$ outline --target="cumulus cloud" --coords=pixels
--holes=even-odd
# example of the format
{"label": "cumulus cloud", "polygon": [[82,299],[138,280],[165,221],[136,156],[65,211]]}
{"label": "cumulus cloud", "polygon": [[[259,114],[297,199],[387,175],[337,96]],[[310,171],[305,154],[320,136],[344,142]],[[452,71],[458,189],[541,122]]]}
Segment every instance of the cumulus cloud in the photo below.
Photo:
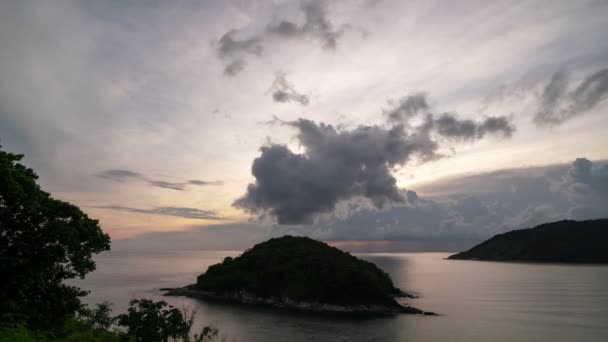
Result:
{"label": "cumulus cloud", "polygon": [[340,131],[330,125],[320,124],[304,119],[288,123],[298,130],[298,138],[305,150],[305,154],[296,154],[283,145],[271,145],[260,148],[261,156],[253,161],[252,172],[257,182],[249,185],[246,195],[235,202],[235,206],[245,209],[256,214],[269,214],[277,218],[279,224],[309,224],[313,222],[315,214],[332,211],[338,201],[356,196],[363,196],[370,199],[378,208],[389,202],[401,202],[405,200],[398,190],[395,178],[391,175],[390,168],[406,162],[413,155],[434,152],[434,146],[420,146],[405,139],[405,132],[398,129],[387,129],[377,126],[362,126],[352,131]]}
{"label": "cumulus cloud", "polygon": [[574,206],[569,211],[569,215],[573,218],[579,219],[588,218],[597,218],[608,217],[608,207],[606,204],[608,201],[608,165],[601,165],[595,166],[593,162],[585,158],[577,158],[572,164],[570,169],[562,181],[558,186],[559,190],[565,194]]}
{"label": "cumulus cloud", "polygon": [[540,126],[553,126],[558,125],[576,116],[583,114],[597,106],[600,103],[608,98],[608,69],[602,69],[585,76],[575,88],[571,90],[569,73],[564,70],[560,70],[553,74],[550,80],[544,88],[539,101],[539,107],[533,121]]}
{"label": "cumulus cloud", "polygon": [[[501,133],[508,136],[512,133],[510,126],[500,127],[502,121],[492,117],[479,124],[471,121],[472,131],[450,131],[448,125],[462,123],[454,118],[449,124],[430,116],[425,124],[409,132],[402,123],[391,126],[369,125],[359,126],[353,129],[340,129],[333,126],[304,119],[280,123],[296,128],[298,140],[304,150],[302,154],[294,153],[285,145],[271,144],[260,149],[261,155],[253,161],[252,173],[256,181],[248,186],[246,194],[234,202],[235,206],[261,216],[269,215],[276,218],[279,224],[312,224],[318,214],[332,212],[340,201],[361,197],[368,199],[375,208],[382,208],[391,203],[404,203],[405,197],[399,190],[392,172],[394,168],[404,165],[413,158],[423,161],[439,158],[439,144],[432,139],[431,132],[452,137],[482,138],[486,133]],[[408,200],[416,201],[416,194],[407,194]]]}
{"label": "cumulus cloud", "polygon": [[180,207],[158,207],[150,209],[144,209],[112,205],[100,206],[96,208],[120,211],[143,214],[173,216],[191,219],[214,220],[222,220],[223,218],[217,215],[216,211],[210,210],[203,210],[194,208]]}
{"label": "cumulus cloud", "polygon": [[289,83],[286,78],[286,74],[283,72],[278,72],[275,74],[275,78],[268,91],[272,94],[273,101],[281,103],[296,102],[304,106],[308,105],[310,100],[308,95],[296,91],[292,84]]}
{"label": "cumulus cloud", "polygon": [[[261,155],[253,161],[252,173],[256,180],[248,186],[246,194],[232,204],[258,216],[276,218],[279,224],[313,224],[318,215],[334,211],[339,202],[358,197],[366,198],[377,210],[390,204],[416,200],[415,194],[403,194],[396,186],[397,181],[392,172],[395,168],[405,166],[412,158],[424,162],[443,157],[437,138],[442,137],[448,140],[479,140],[489,133],[510,137],[515,129],[506,117],[488,117],[479,122],[458,118],[453,114],[433,115],[424,93],[417,93],[401,99],[392,109],[384,110],[388,125],[363,125],[350,129],[336,127],[303,119],[287,122],[275,118],[269,123],[286,125],[296,129],[296,136],[304,151],[300,154],[292,152],[286,145],[270,144],[261,148]],[[423,123],[417,126],[411,124],[411,120],[424,114]]]}
{"label": "cumulus cloud", "polygon": [[293,39],[317,39],[321,44],[324,49],[335,49],[339,38],[343,35],[345,28],[335,29],[333,23],[327,18],[327,5],[325,1],[319,0],[312,0],[301,2],[301,9],[304,14],[304,22],[300,25],[288,20],[283,20],[276,24],[272,24],[268,26],[268,32],[282,38]]}
{"label": "cumulus cloud", "polygon": [[332,241],[349,240],[417,241],[433,239],[464,240],[483,240],[493,235],[516,229],[530,228],[543,223],[566,219],[588,219],[608,217],[608,163],[594,162],[580,158],[570,165],[552,165],[544,167],[515,169],[456,178],[429,185],[423,191],[434,195],[424,195],[412,190],[401,190],[407,197],[407,202],[397,203],[384,210],[380,211],[353,200],[338,204],[339,209],[348,211],[346,215],[336,212],[325,215],[315,225],[307,227],[293,226],[277,226],[273,228],[275,234],[293,233]]}
{"label": "cumulus cloud", "polygon": [[98,177],[104,179],[122,183],[134,181],[138,181],[143,182],[151,186],[167,189],[182,191],[186,189],[189,185],[197,186],[216,185],[224,184],[222,182],[218,181],[191,180],[184,182],[173,182],[151,179],[140,173],[128,170],[118,169],[113,169],[104,171],[97,174]]}

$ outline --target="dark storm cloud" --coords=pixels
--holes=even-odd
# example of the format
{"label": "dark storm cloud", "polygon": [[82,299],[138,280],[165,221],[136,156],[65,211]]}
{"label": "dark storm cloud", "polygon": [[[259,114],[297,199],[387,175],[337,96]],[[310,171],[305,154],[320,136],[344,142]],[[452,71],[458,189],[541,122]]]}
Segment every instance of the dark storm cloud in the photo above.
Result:
{"label": "dark storm cloud", "polygon": [[101,206],[96,208],[104,209],[128,212],[135,213],[156,215],[173,216],[191,219],[218,220],[222,220],[223,218],[217,215],[216,211],[210,210],[205,210],[183,207],[158,207],[151,209],[143,209],[120,206],[110,205],[108,206]]}
{"label": "dark storm cloud", "polygon": [[279,224],[311,224],[316,214],[332,211],[338,201],[358,196],[366,197],[378,208],[393,202],[403,202],[404,198],[397,188],[396,180],[391,173],[391,168],[406,163],[413,155],[425,158],[433,157],[437,148],[435,143],[427,139],[410,139],[401,127],[387,128],[376,126],[361,126],[353,130],[338,130],[331,125],[317,124],[309,120],[301,119],[287,124],[297,129],[299,141],[305,149],[305,154],[296,154],[283,145],[271,145],[260,148],[261,156],[253,161],[252,172],[257,182],[249,185],[246,195],[236,201],[234,205],[255,214],[269,214],[277,218]]}
{"label": "dark storm cloud", "polygon": [[468,140],[481,139],[487,134],[498,134],[506,137],[510,137],[516,129],[505,117],[488,117],[479,122],[467,119],[459,119],[452,113],[444,113],[436,118],[431,116],[427,117],[427,123],[431,129],[435,130],[440,135],[449,139],[460,140]]}
{"label": "dark storm cloud", "polygon": [[574,90],[569,91],[570,84],[568,72],[561,70],[556,72],[548,83],[544,88],[539,101],[539,107],[534,119],[535,123],[540,126],[553,126],[558,125],[572,118],[592,109],[604,100],[608,98],[608,69],[602,69],[584,77],[580,84]]}
{"label": "dark storm cloud", "polygon": [[286,78],[286,74],[282,72],[278,72],[275,74],[275,78],[269,89],[272,94],[273,101],[283,103],[292,102],[296,102],[304,106],[308,105],[310,100],[308,95],[296,91],[294,87],[288,82]]}
{"label": "dark storm cloud", "polygon": [[261,56],[263,49],[260,38],[254,37],[245,39],[239,39],[234,36],[238,35],[238,30],[230,30],[221,37],[217,43],[217,53],[218,57],[226,62],[224,73],[225,75],[234,76],[244,69],[246,62],[245,64],[244,56],[249,55]]}
{"label": "dark storm cloud", "polygon": [[[302,154],[294,153],[286,145],[272,144],[260,148],[261,155],[254,160],[251,172],[257,181],[248,186],[246,194],[234,202],[235,206],[262,217],[268,215],[277,219],[279,224],[312,224],[319,214],[333,212],[338,203],[358,197],[366,198],[377,209],[384,208],[388,204],[405,202],[406,195],[409,201],[416,202],[416,194],[403,194],[397,187],[397,182],[392,173],[395,168],[403,166],[414,158],[422,162],[433,160],[444,156],[439,150],[441,145],[434,139],[441,136],[450,140],[479,140],[489,133],[509,137],[515,129],[505,117],[490,117],[478,122],[460,119],[451,114],[444,114],[438,117],[428,112],[430,108],[424,94],[420,93],[402,99],[395,109],[386,112],[390,125],[364,125],[351,129],[337,128],[333,126],[304,119],[288,122],[275,118],[268,124],[281,124],[296,128],[298,140],[304,150]],[[426,113],[422,125],[411,126],[409,120],[422,113]]]}
{"label": "dark storm cloud", "polygon": [[337,45],[337,41],[344,34],[344,28],[339,29],[335,29],[333,24],[327,17],[327,5],[325,1],[316,0],[301,2],[301,9],[305,17],[304,23],[300,25],[284,19],[277,24],[268,25],[268,32],[279,37],[290,39],[313,38],[320,41],[324,49],[335,49]]}
{"label": "dark storm cloud", "polygon": [[140,173],[128,170],[116,169],[108,170],[98,173],[97,176],[104,179],[122,183],[132,181],[142,181],[149,185],[161,188],[181,191],[186,190],[187,186],[191,185],[195,186],[218,185],[224,184],[222,182],[218,181],[190,180],[186,182],[171,182],[151,179]]}

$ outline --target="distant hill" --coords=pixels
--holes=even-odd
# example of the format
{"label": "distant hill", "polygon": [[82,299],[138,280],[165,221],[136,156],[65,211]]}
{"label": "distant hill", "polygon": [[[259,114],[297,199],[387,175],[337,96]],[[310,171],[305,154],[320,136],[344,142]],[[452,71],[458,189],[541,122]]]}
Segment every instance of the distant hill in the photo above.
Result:
{"label": "distant hill", "polygon": [[516,230],[497,235],[467,251],[450,256],[448,259],[471,260],[507,261],[546,262],[587,263],[608,263],[608,219],[599,219],[595,220],[579,221],[566,220],[544,224],[528,229]]}
{"label": "distant hill", "polygon": [[311,311],[361,313],[394,313],[399,312],[424,313],[417,309],[399,304],[395,297],[411,297],[395,287],[389,275],[370,262],[362,260],[322,242],[303,237],[286,236],[272,239],[256,245],[236,258],[226,257],[222,263],[210,266],[206,272],[198,276],[196,284],[183,288],[170,290],[168,295],[182,295],[207,299],[221,299],[251,304],[267,304],[277,307],[286,307]]}

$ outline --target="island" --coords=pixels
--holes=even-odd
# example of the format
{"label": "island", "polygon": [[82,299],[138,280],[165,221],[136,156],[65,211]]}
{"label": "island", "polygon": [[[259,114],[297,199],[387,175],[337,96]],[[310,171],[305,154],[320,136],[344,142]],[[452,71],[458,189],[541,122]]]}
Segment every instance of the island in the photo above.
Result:
{"label": "island", "polygon": [[467,251],[452,255],[447,259],[469,260],[528,262],[590,263],[608,263],[608,219],[597,219],[595,220],[578,221],[566,220],[543,224],[532,228],[512,231],[497,235]]}
{"label": "island", "polygon": [[227,257],[220,263],[210,266],[205,273],[198,276],[196,284],[174,289],[160,289],[166,291],[165,295],[176,296],[185,296],[208,300],[218,300],[249,304],[256,304],[314,312],[353,314],[391,314],[404,313],[433,315],[400,302],[416,297],[395,287],[389,275],[372,263],[357,258],[325,243],[304,237],[284,236],[259,243],[236,258]]}

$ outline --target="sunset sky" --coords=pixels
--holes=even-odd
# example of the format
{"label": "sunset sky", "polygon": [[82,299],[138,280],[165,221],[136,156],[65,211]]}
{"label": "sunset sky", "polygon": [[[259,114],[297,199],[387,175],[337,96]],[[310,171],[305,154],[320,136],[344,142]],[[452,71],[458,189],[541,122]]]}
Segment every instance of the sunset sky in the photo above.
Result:
{"label": "sunset sky", "polygon": [[384,247],[384,240],[405,246],[411,241],[481,239],[500,232],[566,218],[582,219],[608,217],[608,2],[604,1],[261,1],[9,1],[0,1],[0,143],[6,151],[25,154],[24,163],[39,173],[41,186],[55,197],[75,204],[100,222],[113,239],[147,239],[204,248],[238,248],[256,239],[288,233],[307,235],[329,241],[364,241]]}

